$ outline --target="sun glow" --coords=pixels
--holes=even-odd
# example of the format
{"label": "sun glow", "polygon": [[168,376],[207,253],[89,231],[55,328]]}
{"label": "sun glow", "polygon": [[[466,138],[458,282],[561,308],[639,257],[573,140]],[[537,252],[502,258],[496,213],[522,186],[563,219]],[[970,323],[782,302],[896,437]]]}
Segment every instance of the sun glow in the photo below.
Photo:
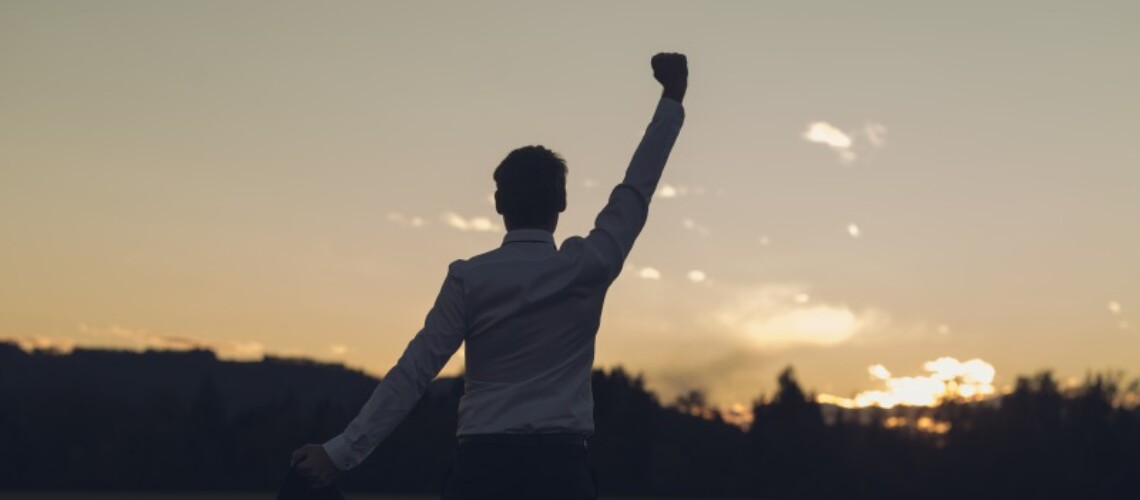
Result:
{"label": "sun glow", "polygon": [[922,416],[913,420],[906,417],[894,416],[886,418],[883,422],[884,428],[894,429],[911,427],[919,431],[937,434],[944,434],[949,432],[951,426],[949,422],[940,421],[928,416]]}
{"label": "sun glow", "polygon": [[996,371],[992,365],[980,359],[974,359],[963,362],[951,357],[942,357],[924,364],[924,369],[931,374],[925,376],[893,377],[883,365],[874,365],[868,368],[872,378],[885,382],[886,389],[865,391],[850,399],[821,393],[817,398],[818,402],[849,408],[910,406],[935,406],[948,399],[975,401],[987,398],[997,392],[993,384]]}

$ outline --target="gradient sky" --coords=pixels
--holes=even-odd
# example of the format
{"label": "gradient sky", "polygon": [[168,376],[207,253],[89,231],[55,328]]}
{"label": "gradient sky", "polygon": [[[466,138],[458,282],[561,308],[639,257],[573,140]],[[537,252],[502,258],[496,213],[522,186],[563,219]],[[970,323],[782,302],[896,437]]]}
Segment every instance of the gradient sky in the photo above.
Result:
{"label": "gradient sky", "polygon": [[[4,0],[0,13],[0,336],[28,342],[126,347],[207,345],[234,359],[269,353],[314,356],[381,374],[394,363],[423,320],[450,262],[496,247],[503,234],[489,199],[493,166],[513,147],[540,142],[562,153],[570,165],[569,206],[555,237],[584,234],[625,167],[659,96],[647,62],[655,51],[685,51],[692,67],[686,121],[644,232],[608,299],[598,342],[597,364],[638,370],[667,400],[682,389],[705,388],[717,403],[747,402],[773,386],[776,372],[791,363],[807,386],[844,396],[876,387],[866,368],[880,362],[896,374],[918,374],[935,357],[980,358],[996,367],[999,387],[1019,375],[1050,367],[1065,378],[1108,367],[1140,372],[1140,34],[1138,2],[694,2],[454,3],[402,2],[69,2]],[[445,371],[455,374],[463,364],[458,355]]]}

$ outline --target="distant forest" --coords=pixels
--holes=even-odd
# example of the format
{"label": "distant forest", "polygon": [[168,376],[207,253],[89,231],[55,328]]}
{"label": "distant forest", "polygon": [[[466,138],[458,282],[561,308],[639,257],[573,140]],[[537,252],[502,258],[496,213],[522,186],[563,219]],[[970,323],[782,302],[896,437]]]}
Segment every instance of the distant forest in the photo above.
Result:
{"label": "distant forest", "polygon": [[[1050,372],[1018,378],[1013,392],[986,403],[945,402],[940,407],[849,410],[820,405],[798,385],[791,367],[781,374],[775,394],[758,397],[748,429],[726,422],[697,391],[666,403],[646,389],[642,378],[620,369],[593,372],[596,432],[589,443],[601,489],[605,495],[796,498],[906,497],[914,498],[1140,498],[1140,408],[1120,403],[1120,394],[1138,389],[1119,374],[1091,374],[1080,387],[1062,390]],[[285,474],[291,450],[304,443],[321,442],[341,431],[370,394],[378,380],[338,365],[271,357],[258,362],[219,361],[212,352],[77,350],[69,354],[23,351],[13,344],[0,343],[0,490],[272,491]],[[416,409],[367,461],[338,481],[345,492],[436,493],[452,455],[462,378],[441,378],[434,382]],[[938,433],[899,423],[922,417],[949,424]]]}

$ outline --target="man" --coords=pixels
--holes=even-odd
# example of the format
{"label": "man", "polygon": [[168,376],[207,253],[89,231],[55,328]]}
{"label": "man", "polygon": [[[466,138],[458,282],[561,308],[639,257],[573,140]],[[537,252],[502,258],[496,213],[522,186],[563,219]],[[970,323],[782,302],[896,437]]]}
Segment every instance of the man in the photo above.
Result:
{"label": "man", "polygon": [[557,249],[552,238],[560,213],[566,209],[566,164],[556,153],[537,145],[513,150],[494,171],[496,211],[502,215],[508,231],[500,248],[450,265],[443,287],[423,326],[344,432],[320,445],[307,445],[293,452],[293,465],[313,486],[325,486],[341,471],[349,470],[364,460],[410,411],[450,356],[466,341],[465,392],[459,404],[458,449],[442,493],[444,498],[597,498],[597,491],[584,440],[594,431],[591,376],[596,336],[606,291],[619,274],[635,240],[647,220],[649,203],[685,117],[682,102],[687,89],[688,64],[683,54],[661,53],[651,59],[654,76],[664,89],[652,119],[621,184],[616,186],[588,236],[567,238]]}

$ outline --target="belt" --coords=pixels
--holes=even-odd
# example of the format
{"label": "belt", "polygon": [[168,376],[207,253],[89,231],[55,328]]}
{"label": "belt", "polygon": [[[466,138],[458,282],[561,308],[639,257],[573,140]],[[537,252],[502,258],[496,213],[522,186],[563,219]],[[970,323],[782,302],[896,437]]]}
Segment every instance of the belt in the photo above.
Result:
{"label": "belt", "polygon": [[532,434],[512,433],[498,433],[494,434],[474,434],[458,436],[458,444],[461,445],[481,443],[486,444],[496,444],[526,446],[561,445],[567,445],[587,447],[586,437],[580,434],[564,433],[536,433]]}

